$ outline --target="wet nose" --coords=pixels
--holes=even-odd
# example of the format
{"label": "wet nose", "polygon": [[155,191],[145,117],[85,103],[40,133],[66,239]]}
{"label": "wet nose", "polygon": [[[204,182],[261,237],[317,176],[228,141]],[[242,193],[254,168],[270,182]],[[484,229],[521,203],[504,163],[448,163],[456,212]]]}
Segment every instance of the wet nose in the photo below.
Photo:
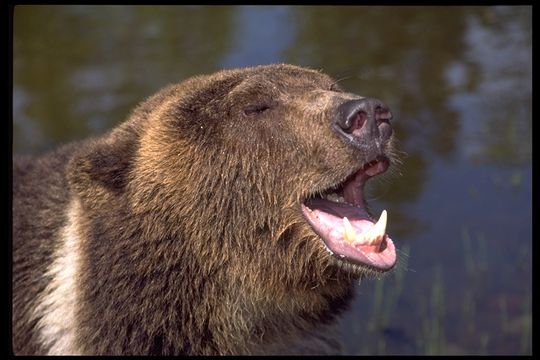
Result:
{"label": "wet nose", "polygon": [[389,122],[393,117],[388,107],[382,101],[375,98],[364,98],[357,100],[350,100],[340,105],[338,109],[338,115],[336,119],[336,124],[342,131],[355,137],[381,138],[381,140],[387,140],[392,135],[392,128]]}

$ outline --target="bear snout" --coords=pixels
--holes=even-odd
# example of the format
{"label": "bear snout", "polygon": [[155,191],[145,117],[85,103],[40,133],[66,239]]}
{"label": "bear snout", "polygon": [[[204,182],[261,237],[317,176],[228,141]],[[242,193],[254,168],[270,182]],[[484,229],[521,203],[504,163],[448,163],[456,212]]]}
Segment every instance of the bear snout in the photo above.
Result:
{"label": "bear snout", "polygon": [[379,147],[391,138],[393,131],[390,122],[392,115],[388,106],[381,101],[375,98],[366,97],[361,99],[350,100],[339,105],[334,122],[334,129],[348,142],[358,147],[362,148],[366,145],[375,143]]}

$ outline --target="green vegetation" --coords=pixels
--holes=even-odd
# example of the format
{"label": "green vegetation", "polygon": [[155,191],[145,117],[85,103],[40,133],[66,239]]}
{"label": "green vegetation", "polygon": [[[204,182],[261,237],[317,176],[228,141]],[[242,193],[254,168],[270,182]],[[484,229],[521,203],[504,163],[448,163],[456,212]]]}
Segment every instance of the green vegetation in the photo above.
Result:
{"label": "green vegetation", "polygon": [[[512,346],[517,354],[532,354],[532,299],[530,294],[524,299],[514,296],[512,307],[509,303],[509,295],[504,293],[494,296],[489,291],[490,267],[497,266],[488,261],[490,257],[488,243],[483,233],[478,233],[472,236],[468,228],[461,228],[462,255],[465,278],[453,279],[459,283],[462,294],[452,293],[448,280],[454,275],[439,264],[430,276],[429,285],[423,293],[407,294],[407,282],[412,281],[416,271],[408,268],[409,246],[404,246],[400,254],[401,261],[392,275],[362,285],[360,296],[369,297],[369,306],[365,307],[363,313],[355,314],[363,322],[355,322],[351,334],[357,341],[353,352],[366,355],[404,354],[449,355],[508,353],[506,346]],[[496,309],[492,317],[486,318],[485,307],[493,303]],[[412,312],[408,314],[397,313],[407,307],[402,304],[408,301]],[[396,327],[397,319],[401,321],[402,325]],[[373,289],[364,289],[371,285]],[[516,301],[520,304],[516,310]],[[407,321],[413,324],[403,324]]]}

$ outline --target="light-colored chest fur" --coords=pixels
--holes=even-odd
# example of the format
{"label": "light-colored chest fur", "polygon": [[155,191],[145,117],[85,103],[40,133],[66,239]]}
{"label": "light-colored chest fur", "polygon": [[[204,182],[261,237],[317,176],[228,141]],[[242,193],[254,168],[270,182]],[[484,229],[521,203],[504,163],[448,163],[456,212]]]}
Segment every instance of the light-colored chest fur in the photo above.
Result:
{"label": "light-colored chest fur", "polygon": [[38,299],[34,314],[38,320],[38,327],[40,334],[40,338],[49,355],[73,355],[80,354],[76,342],[76,330],[78,326],[76,318],[79,290],[77,284],[78,275],[81,257],[80,250],[80,238],[77,227],[80,205],[77,200],[72,200],[67,210],[67,220],[63,229],[59,232],[60,242],[58,249],[55,253],[52,265],[45,274],[50,280],[45,290]]}

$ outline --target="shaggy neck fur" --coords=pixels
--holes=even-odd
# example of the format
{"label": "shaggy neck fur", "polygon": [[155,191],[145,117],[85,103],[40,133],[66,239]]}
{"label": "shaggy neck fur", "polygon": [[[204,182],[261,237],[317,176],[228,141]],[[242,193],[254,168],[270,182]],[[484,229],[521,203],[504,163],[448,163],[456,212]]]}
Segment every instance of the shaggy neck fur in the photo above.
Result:
{"label": "shaggy neck fur", "polygon": [[[316,324],[326,324],[339,315],[352,295],[351,279],[329,267],[328,254],[320,251],[318,241],[300,217],[295,200],[275,194],[289,194],[284,187],[293,185],[279,183],[280,175],[266,168],[271,152],[266,151],[252,154],[257,160],[256,166],[250,165],[253,159],[238,163],[235,151],[243,152],[242,147],[232,148],[230,155],[225,158],[207,148],[195,148],[180,144],[180,139],[163,138],[167,132],[151,126],[139,140],[139,151],[130,153],[133,143],[125,144],[123,151],[132,154],[128,170],[138,174],[135,179],[124,187],[112,169],[101,180],[113,177],[121,184],[115,190],[77,173],[78,179],[71,179],[77,184],[86,181],[82,194],[84,215],[79,220],[87,241],[81,266],[81,288],[83,307],[80,336],[84,338],[88,351],[104,354],[128,353],[179,354],[237,354],[254,352],[301,331],[312,330]],[[174,142],[176,150],[163,148]],[[88,163],[79,164],[79,168],[93,166]],[[109,343],[102,339],[116,339]],[[100,314],[99,321],[93,314]],[[246,213],[246,207],[254,210]]]}

